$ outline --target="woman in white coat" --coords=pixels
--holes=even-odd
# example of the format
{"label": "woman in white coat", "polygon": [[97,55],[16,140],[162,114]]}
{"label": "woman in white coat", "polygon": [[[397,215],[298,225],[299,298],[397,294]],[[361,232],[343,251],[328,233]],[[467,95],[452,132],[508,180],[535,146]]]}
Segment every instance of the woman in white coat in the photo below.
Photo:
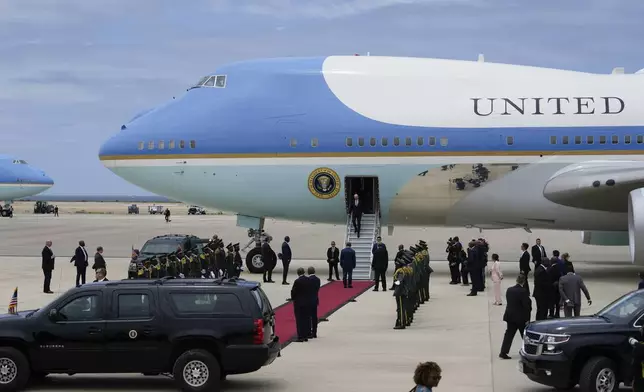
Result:
{"label": "woman in white coat", "polygon": [[501,288],[501,282],[503,278],[503,274],[501,270],[499,258],[498,254],[493,254],[492,259],[493,263],[490,272],[491,276],[491,280],[493,281],[495,300],[494,305],[502,305]]}

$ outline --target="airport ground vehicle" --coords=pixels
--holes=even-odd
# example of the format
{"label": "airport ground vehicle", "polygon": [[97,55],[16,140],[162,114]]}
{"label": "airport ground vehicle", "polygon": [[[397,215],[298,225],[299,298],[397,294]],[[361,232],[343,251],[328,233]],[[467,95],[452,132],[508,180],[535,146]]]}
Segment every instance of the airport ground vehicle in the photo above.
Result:
{"label": "airport ground vehicle", "polygon": [[227,375],[249,373],[271,364],[279,354],[281,346],[275,332],[274,311],[259,283],[242,280],[207,280],[159,279],[155,280],[129,280],[86,284],[70,290],[42,309],[0,316],[0,360],[3,369],[1,391],[16,391],[22,389],[31,378],[43,377],[51,373],[75,374],[80,373],[142,373],[146,375],[171,374],[179,388],[184,391],[220,391],[220,383]]}
{"label": "airport ground vehicle", "polygon": [[34,214],[47,214],[54,213],[54,210],[55,206],[50,204],[45,201],[37,201],[34,206]]}
{"label": "airport ground vehicle", "polygon": [[573,389],[578,383],[582,392],[612,392],[618,390],[621,382],[627,385],[632,384],[631,358],[632,348],[628,343],[629,338],[640,338],[639,330],[644,322],[644,289],[624,295],[594,315],[576,318],[564,318],[530,323],[526,328],[522,347],[520,351],[519,370],[533,381],[562,390]]}
{"label": "airport ground vehicle", "polygon": [[0,206],[0,216],[3,217],[13,217],[13,209],[11,205],[12,204],[5,204],[4,206]]}
{"label": "airport ground vehicle", "polygon": [[128,214],[139,214],[139,207],[135,204],[131,204],[133,205],[128,206]]}
{"label": "airport ground vehicle", "polygon": [[165,210],[163,206],[155,205],[151,205],[153,206],[149,206],[148,209],[149,214],[163,214]]}
{"label": "airport ground vehicle", "polygon": [[206,210],[204,208],[197,206],[190,206],[188,210],[188,214],[191,215],[204,215],[206,214]]}

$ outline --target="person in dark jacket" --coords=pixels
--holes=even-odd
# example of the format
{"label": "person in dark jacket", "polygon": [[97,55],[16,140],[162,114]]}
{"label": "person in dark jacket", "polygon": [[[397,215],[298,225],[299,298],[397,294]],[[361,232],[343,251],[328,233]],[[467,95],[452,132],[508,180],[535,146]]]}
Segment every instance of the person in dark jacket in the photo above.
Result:
{"label": "person in dark jacket", "polygon": [[98,246],[94,258],[94,263],[92,267],[92,269],[96,270],[100,268],[106,269],[106,263],[103,256],[102,257],[103,251],[103,246]]}
{"label": "person in dark jacket", "polygon": [[566,271],[570,271],[574,273],[575,273],[574,266],[572,262],[570,261],[570,257],[569,253],[564,253],[562,256],[564,267],[562,272],[562,276],[566,275]]}
{"label": "person in dark jacket", "polygon": [[340,264],[343,271],[343,283],[345,288],[352,288],[352,274],[353,270],[356,266],[356,256],[355,252],[351,247],[351,242],[347,242],[345,248],[341,251],[340,256]]}
{"label": "person in dark jacket", "polygon": [[273,259],[275,257],[275,253],[270,246],[271,236],[265,238],[264,242],[261,246],[261,251],[262,259],[264,264],[264,268],[263,281],[266,283],[275,283],[272,279],[272,273],[276,263]]}
{"label": "person in dark jacket", "polygon": [[310,323],[310,333],[309,338],[317,338],[318,317],[319,295],[319,291],[321,286],[321,282],[319,278],[315,275],[316,272],[314,267],[310,266],[307,270],[308,278],[310,280],[311,290],[311,305],[309,313]]}
{"label": "person in dark jacket", "polygon": [[524,275],[526,279],[524,287],[527,292],[530,297],[530,289],[528,281],[529,274],[531,270],[530,265],[530,254],[528,251],[529,246],[526,242],[521,245],[522,254],[519,261],[519,272]]}
{"label": "person in dark jacket", "polygon": [[640,281],[638,285],[638,290],[643,289],[644,289],[644,272],[640,272],[639,275]]}
{"label": "person in dark jacket", "polygon": [[52,277],[52,273],[54,269],[55,257],[51,249],[52,241],[46,241],[46,244],[42,251],[42,268],[44,276],[43,292],[49,294],[53,294],[50,288],[51,281]]}
{"label": "person in dark jacket", "polygon": [[553,251],[553,256],[550,260],[551,265],[548,269],[549,274],[552,282],[552,295],[550,304],[549,315],[550,318],[560,318],[560,295],[558,285],[559,280],[563,274],[565,268],[563,260],[560,257],[560,253],[557,249]]}
{"label": "person in dark jacket", "polygon": [[483,249],[477,241],[474,240],[469,243],[468,262],[467,262],[470,275],[472,283],[471,291],[467,296],[477,296],[478,291],[483,291],[483,284],[481,271],[482,271],[484,262]]}
{"label": "person in dark jacket", "polygon": [[76,278],[76,286],[78,287],[82,284],[86,284],[86,270],[88,266],[88,254],[85,248],[85,243],[82,239],[75,251],[75,255],[71,258],[70,263],[74,263],[77,271]]}
{"label": "person in dark jacket", "polygon": [[283,278],[282,285],[288,285],[287,279],[289,268],[290,263],[292,258],[292,254],[291,249],[289,244],[290,240],[290,236],[286,236],[282,245],[281,257],[283,268]]}
{"label": "person in dark jacket", "polygon": [[335,272],[336,280],[340,280],[339,275],[338,267],[339,261],[339,256],[340,252],[336,245],[334,241],[332,241],[330,246],[327,250],[327,262],[329,265],[329,274],[328,281],[333,281],[333,271]]}
{"label": "person in dark jacket", "polygon": [[508,355],[511,348],[514,337],[518,330],[522,338],[526,324],[530,321],[532,307],[532,303],[528,292],[525,288],[526,280],[525,275],[521,274],[516,279],[516,285],[507,289],[506,294],[506,308],[503,319],[506,323],[506,329],[499,357],[502,359],[512,359]]}
{"label": "person in dark jacket", "polygon": [[349,207],[349,214],[351,215],[353,227],[358,239],[360,237],[361,221],[363,211],[363,207],[358,195],[359,194],[355,194],[354,199],[351,203]]}
{"label": "person in dark jacket", "polygon": [[644,391],[644,326],[640,330],[640,334],[639,339],[631,337],[628,341],[633,348],[632,353],[632,361],[631,368],[633,376],[633,391]]}
{"label": "person in dark jacket", "polygon": [[553,281],[548,271],[550,267],[550,260],[544,257],[539,263],[536,263],[534,275],[534,283],[533,296],[537,302],[536,321],[547,319],[548,313],[553,295]]}
{"label": "person in dark jacket", "polygon": [[306,277],[304,268],[299,267],[297,271],[298,278],[294,282],[291,289],[291,299],[293,304],[296,323],[297,335],[297,342],[306,342],[311,331],[311,319],[309,316],[311,305],[312,291],[312,281]]}
{"label": "person in dark jacket", "polygon": [[376,248],[373,252],[373,257],[371,266],[374,272],[375,278],[375,286],[373,291],[379,291],[379,283],[381,282],[383,292],[387,290],[386,285],[386,272],[388,268],[388,251],[383,243],[378,243]]}

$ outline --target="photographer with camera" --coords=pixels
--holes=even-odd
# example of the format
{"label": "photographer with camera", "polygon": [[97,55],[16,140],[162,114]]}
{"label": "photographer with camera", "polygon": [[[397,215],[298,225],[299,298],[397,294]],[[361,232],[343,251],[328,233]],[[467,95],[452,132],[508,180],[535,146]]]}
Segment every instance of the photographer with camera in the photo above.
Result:
{"label": "photographer with camera", "polygon": [[[633,391],[644,391],[644,342],[638,340],[634,338],[629,338],[628,343],[633,347],[632,356],[632,363],[633,385],[632,384]],[[644,339],[644,326],[640,330],[640,339]]]}
{"label": "photographer with camera", "polygon": [[[448,260],[451,278],[450,285],[461,284],[461,274],[459,270],[459,267],[463,261],[461,255],[463,249],[458,237],[454,237],[448,239],[447,244],[446,253],[448,253],[447,260]],[[466,275],[462,279],[467,279]]]}

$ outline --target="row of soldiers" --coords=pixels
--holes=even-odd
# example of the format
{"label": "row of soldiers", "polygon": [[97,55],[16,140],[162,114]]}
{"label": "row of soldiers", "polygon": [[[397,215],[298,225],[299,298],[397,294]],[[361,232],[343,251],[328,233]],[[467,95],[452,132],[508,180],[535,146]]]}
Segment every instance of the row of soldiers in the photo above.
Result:
{"label": "row of soldiers", "polygon": [[395,259],[395,271],[393,277],[394,284],[393,287],[396,304],[397,317],[394,329],[404,329],[412,324],[414,314],[418,307],[430,299],[429,290],[430,275],[433,273],[433,269],[429,266],[430,261],[428,249],[426,242],[421,240],[417,245],[411,247],[407,251],[401,244]]}
{"label": "row of soldiers", "polygon": [[155,279],[170,276],[180,278],[238,278],[242,270],[243,260],[240,254],[239,243],[235,244],[231,243],[224,247],[224,242],[215,234],[204,247],[184,250],[179,246],[175,252],[160,255],[156,255],[146,258],[141,258],[138,251],[134,249],[128,272],[128,279]]}

